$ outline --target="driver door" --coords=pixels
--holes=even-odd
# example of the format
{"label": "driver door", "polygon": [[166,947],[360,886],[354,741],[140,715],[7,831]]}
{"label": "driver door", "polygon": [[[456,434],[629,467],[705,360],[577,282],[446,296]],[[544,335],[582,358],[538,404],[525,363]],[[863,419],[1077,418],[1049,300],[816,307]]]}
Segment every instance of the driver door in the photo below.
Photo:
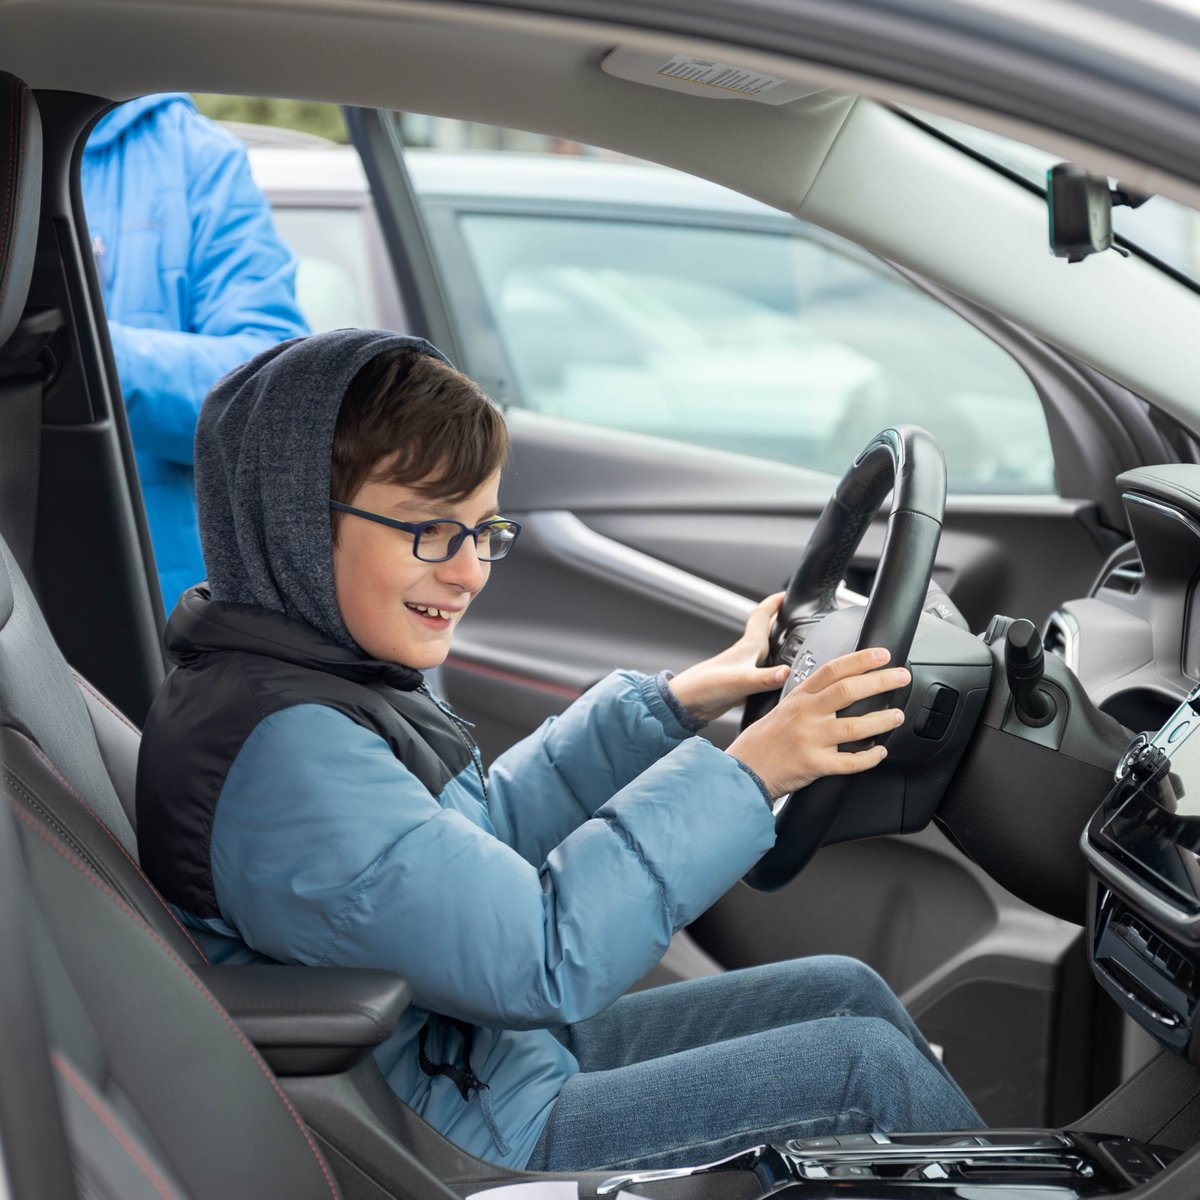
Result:
{"label": "driver door", "polygon": [[[1104,559],[1126,537],[1110,478],[1142,458],[1154,437],[1135,402],[1010,325],[907,277],[858,249],[784,216],[662,184],[662,195],[623,200],[618,170],[560,171],[555,182],[486,183],[492,162],[479,158],[469,181],[447,182],[420,152],[406,152],[395,116],[360,112],[350,115],[408,311],[409,331],[428,335],[505,405],[514,445],[501,503],[525,528],[516,558],[495,570],[440,675],[443,694],[469,720],[488,759],[562,709],[613,667],[678,670],[730,643],[755,599],[783,587],[838,476],[878,427],[909,420],[939,436],[948,457],[951,494],[934,576],[978,632],[995,611],[1043,622],[1061,599],[1086,593]],[[1078,928],[1033,910],[998,887],[932,827],[922,833],[827,847],[791,885],[769,896],[738,885],[678,939],[649,983],[810,954],[847,953],[873,964],[900,994],[987,1121],[1010,1125],[1055,1123],[1083,1110],[1113,1064],[1094,1064],[1095,1001]],[[846,582],[868,592],[882,545],[882,523],[875,522],[855,554]],[[706,731],[719,745],[736,735],[736,719],[722,719]]]}

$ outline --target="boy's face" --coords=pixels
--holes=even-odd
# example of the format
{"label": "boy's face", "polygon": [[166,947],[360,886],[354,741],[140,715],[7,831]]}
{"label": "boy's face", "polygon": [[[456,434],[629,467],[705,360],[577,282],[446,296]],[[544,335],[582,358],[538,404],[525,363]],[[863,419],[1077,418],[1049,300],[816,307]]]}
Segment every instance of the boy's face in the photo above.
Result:
{"label": "boy's face", "polygon": [[[421,561],[413,555],[412,534],[348,514],[339,517],[338,536],[333,545],[334,578],[337,602],[344,624],[359,646],[374,658],[424,670],[438,666],[447,658],[456,624],[489,578],[490,564],[479,560],[473,538],[465,537],[455,557],[440,563]],[[468,497],[455,503],[425,497],[412,488],[390,483],[366,482],[347,503],[370,512],[414,523],[439,518],[455,519],[472,528],[498,513],[499,471]]]}

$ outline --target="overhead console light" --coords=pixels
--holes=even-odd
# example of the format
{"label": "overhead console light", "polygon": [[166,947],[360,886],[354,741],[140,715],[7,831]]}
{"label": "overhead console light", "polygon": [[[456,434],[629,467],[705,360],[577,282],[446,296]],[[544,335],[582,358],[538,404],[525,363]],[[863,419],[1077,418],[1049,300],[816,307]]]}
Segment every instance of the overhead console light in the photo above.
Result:
{"label": "overhead console light", "polygon": [[791,81],[744,65],[681,54],[671,56],[617,46],[602,59],[601,66],[606,73],[622,79],[691,95],[720,100],[747,100],[762,104],[779,105],[824,91],[822,87]]}

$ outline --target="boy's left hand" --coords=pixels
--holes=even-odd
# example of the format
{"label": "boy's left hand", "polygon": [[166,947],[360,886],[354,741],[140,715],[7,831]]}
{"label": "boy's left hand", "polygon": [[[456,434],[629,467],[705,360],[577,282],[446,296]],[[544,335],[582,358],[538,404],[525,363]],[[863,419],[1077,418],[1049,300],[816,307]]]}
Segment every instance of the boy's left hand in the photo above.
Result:
{"label": "boy's left hand", "polygon": [[730,647],[716,656],[690,667],[670,680],[669,687],[681,705],[699,720],[707,723],[753,694],[782,687],[788,675],[788,666],[762,667],[757,665],[768,651],[768,631],[785,595],[779,592],[768,597],[757,605],[748,618],[743,635]]}

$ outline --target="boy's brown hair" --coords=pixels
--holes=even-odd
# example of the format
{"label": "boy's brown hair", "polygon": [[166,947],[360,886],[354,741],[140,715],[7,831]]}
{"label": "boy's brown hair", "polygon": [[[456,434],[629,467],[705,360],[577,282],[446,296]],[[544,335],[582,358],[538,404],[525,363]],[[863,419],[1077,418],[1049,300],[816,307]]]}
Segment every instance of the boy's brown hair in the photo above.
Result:
{"label": "boy's brown hair", "polygon": [[409,349],[398,349],[378,354],[357,373],[346,391],[335,427],[331,468],[330,498],[347,504],[367,481],[392,483],[416,489],[422,495],[454,502],[469,496],[504,464],[510,444],[502,415],[485,393],[469,378],[437,358]]}

